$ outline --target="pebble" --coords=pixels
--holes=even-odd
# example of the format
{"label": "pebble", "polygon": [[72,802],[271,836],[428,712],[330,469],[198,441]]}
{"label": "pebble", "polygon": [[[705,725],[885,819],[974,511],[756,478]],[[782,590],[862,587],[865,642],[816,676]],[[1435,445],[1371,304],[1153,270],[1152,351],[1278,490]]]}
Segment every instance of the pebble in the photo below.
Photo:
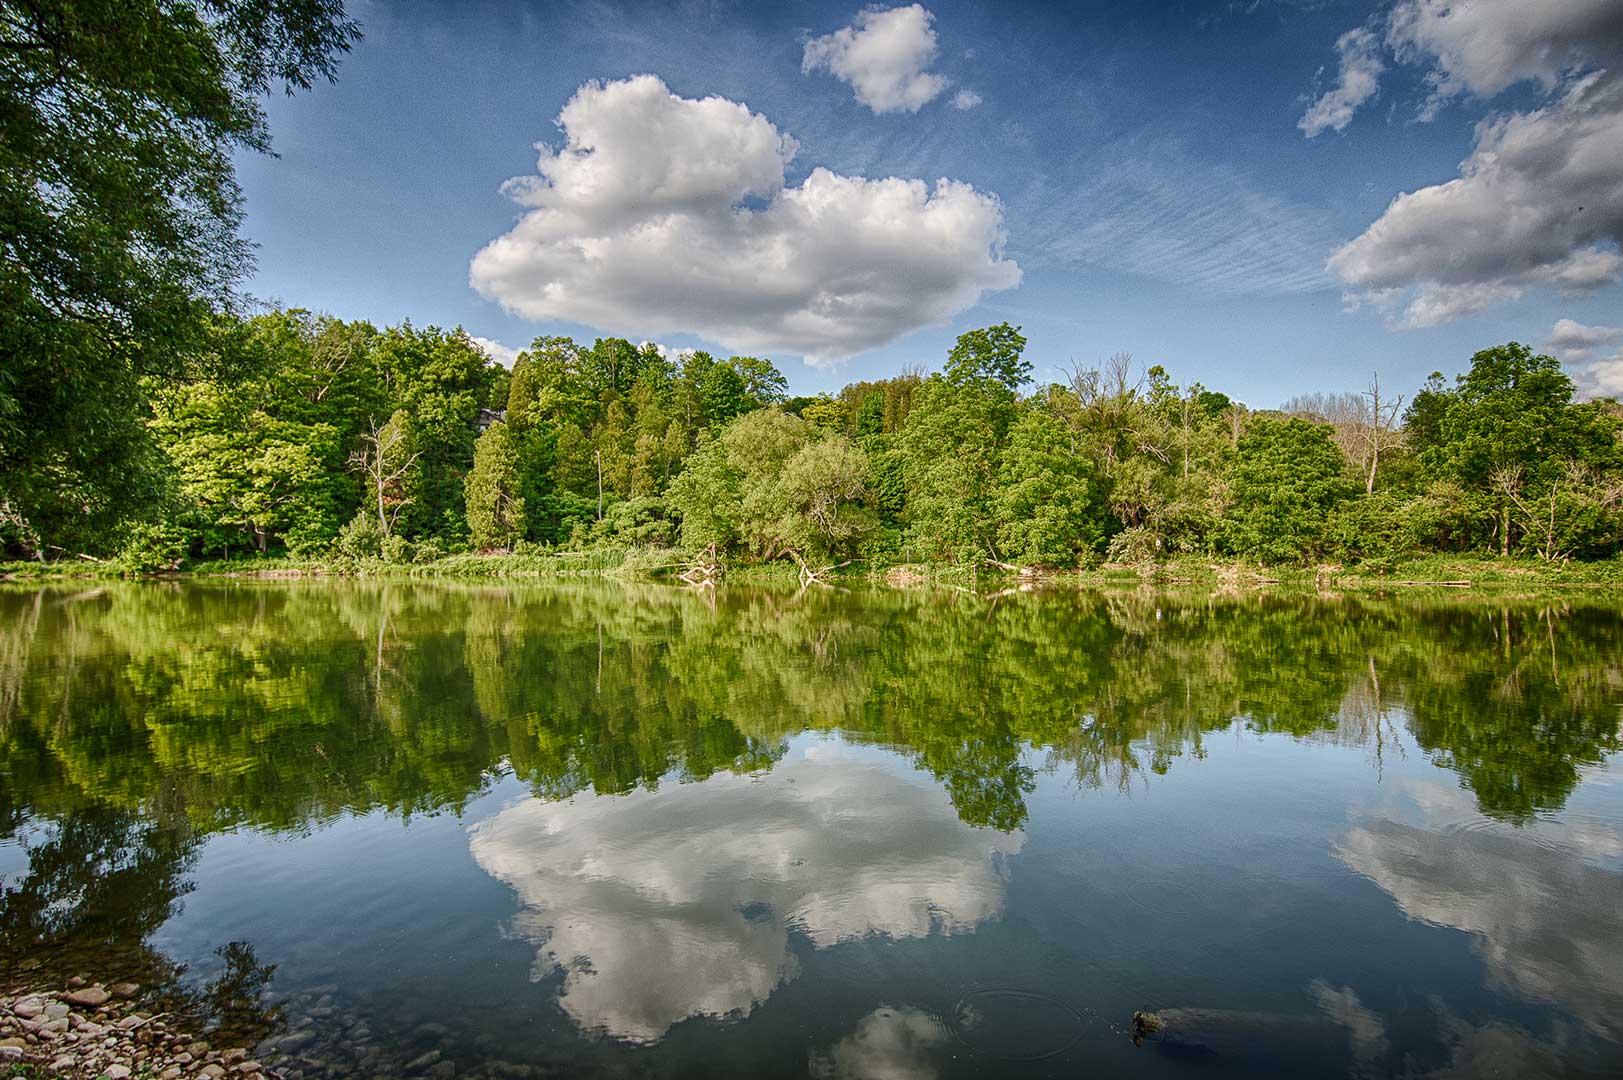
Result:
{"label": "pebble", "polygon": [[75,989],[63,995],[63,1000],[70,1005],[91,1008],[98,1008],[106,1004],[113,997],[107,990],[98,985]]}
{"label": "pebble", "polygon": [[131,1075],[131,1070],[128,1066],[116,1063],[106,1066],[100,1074],[108,1080],[127,1080]]}
{"label": "pebble", "polygon": [[408,1073],[415,1073],[424,1071],[438,1062],[441,1056],[440,1050],[430,1050],[409,1062],[403,1069]]}
{"label": "pebble", "polygon": [[131,982],[127,982],[114,985],[108,988],[110,993],[116,998],[123,999],[127,999],[135,997],[139,991],[139,985]]}

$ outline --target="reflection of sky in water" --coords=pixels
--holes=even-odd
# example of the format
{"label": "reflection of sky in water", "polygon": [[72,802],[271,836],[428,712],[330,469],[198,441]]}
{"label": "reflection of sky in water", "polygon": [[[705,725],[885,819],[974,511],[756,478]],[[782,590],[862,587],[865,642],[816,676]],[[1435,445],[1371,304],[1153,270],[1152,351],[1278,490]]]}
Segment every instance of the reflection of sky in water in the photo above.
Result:
{"label": "reflection of sky in water", "polygon": [[654,1040],[684,1017],[746,1014],[797,973],[787,938],[792,929],[820,948],[872,934],[895,939],[964,932],[1001,913],[1005,886],[1002,857],[1020,850],[1023,836],[965,826],[938,785],[885,756],[821,739],[806,739],[767,775],[717,775],[700,784],[668,784],[658,791],[611,797],[581,796],[562,802],[519,801],[471,828],[469,846],[478,866],[516,890],[522,907],[513,928],[538,947],[538,974],[560,967],[566,970],[562,1006],[581,1026],[633,1041]]}
{"label": "reflection of sky in water", "polygon": [[1528,1001],[1562,1004],[1591,1030],[1612,1039],[1623,1039],[1623,876],[1614,868],[1620,839],[1615,829],[1558,827],[1548,822],[1521,827],[1488,821],[1479,814],[1469,793],[1447,785],[1402,780],[1380,809],[1359,819],[1333,847],[1343,864],[1381,886],[1409,917],[1477,935],[1476,949],[1496,985]]}
{"label": "reflection of sky in water", "polygon": [[934,1017],[919,1009],[882,1007],[863,1017],[852,1034],[840,1040],[825,1052],[812,1052],[809,1072],[820,1080],[932,1080],[939,1074],[930,1061],[933,1050],[948,1039],[948,1034]]}

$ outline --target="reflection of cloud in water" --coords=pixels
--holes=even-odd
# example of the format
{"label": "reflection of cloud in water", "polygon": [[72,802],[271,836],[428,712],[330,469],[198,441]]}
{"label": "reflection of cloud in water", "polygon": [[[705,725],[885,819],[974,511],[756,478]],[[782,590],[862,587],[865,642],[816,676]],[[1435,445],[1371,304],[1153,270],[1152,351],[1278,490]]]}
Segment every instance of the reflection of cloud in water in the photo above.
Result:
{"label": "reflection of cloud in water", "polygon": [[829,743],[816,743],[764,776],[719,775],[702,782],[612,797],[579,796],[556,804],[530,800],[509,807],[471,828],[470,850],[481,868],[515,888],[524,909],[514,919],[515,930],[539,946],[538,972],[566,968],[562,1005],[581,1026],[631,1040],[652,1041],[685,1016],[745,1014],[796,973],[786,942],[791,926],[821,948],[872,933],[897,938],[964,931],[1001,912],[1004,889],[1002,857],[1019,849],[1023,837],[962,825],[945,795],[925,778]]}
{"label": "reflection of cloud in water", "polygon": [[[1448,828],[1409,825],[1378,816],[1350,829],[1335,849],[1342,862],[1386,890],[1410,917],[1480,935],[1476,946],[1496,982],[1527,1000],[1561,1003],[1593,1030],[1611,1039],[1623,1038],[1623,949],[1618,948],[1619,898],[1623,896],[1623,876],[1587,861],[1581,852],[1551,844],[1543,835],[1503,826]],[[1417,800],[1427,820],[1451,816],[1423,797]]]}
{"label": "reflection of cloud in water", "polygon": [[946,1041],[946,1033],[935,1018],[919,1009],[882,1007],[862,1018],[853,1034],[839,1041],[825,1053],[813,1053],[810,1062],[811,1075],[822,1080],[932,1080],[938,1073],[930,1061],[932,1049]]}

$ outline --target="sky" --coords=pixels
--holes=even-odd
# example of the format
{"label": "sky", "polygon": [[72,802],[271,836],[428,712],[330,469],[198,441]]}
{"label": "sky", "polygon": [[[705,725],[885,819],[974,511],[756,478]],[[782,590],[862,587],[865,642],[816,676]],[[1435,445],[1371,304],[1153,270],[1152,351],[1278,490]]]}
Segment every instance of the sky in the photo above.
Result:
{"label": "sky", "polygon": [[538,335],[605,336],[773,358],[798,394],[940,365],[958,333],[1003,321],[1022,326],[1037,381],[1122,353],[1263,408],[1312,391],[1361,390],[1375,374],[1389,392],[1410,393],[1435,369],[1453,376],[1476,350],[1515,339],[1560,357],[1585,393],[1623,393],[1623,0],[1248,0],[1196,2],[836,4],[372,2],[351,5],[367,36],[342,63],[338,83],[267,102],[276,154],[238,157],[257,269],[247,288],[257,299],[385,324],[462,326],[505,363]]}

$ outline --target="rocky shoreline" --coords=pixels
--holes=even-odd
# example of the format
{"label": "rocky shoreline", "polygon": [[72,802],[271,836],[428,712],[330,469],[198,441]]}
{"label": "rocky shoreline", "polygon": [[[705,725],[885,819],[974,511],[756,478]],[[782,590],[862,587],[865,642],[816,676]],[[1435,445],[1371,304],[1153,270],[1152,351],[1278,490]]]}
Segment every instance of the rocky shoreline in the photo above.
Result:
{"label": "rocky shoreline", "polygon": [[0,1067],[23,1063],[39,1066],[51,1077],[122,1080],[135,1076],[171,1080],[187,1078],[256,1080],[275,1075],[251,1058],[245,1047],[217,1048],[205,1040],[172,1028],[166,1015],[138,1008],[139,987],[131,982],[105,986],[74,977],[62,988],[0,994]]}

